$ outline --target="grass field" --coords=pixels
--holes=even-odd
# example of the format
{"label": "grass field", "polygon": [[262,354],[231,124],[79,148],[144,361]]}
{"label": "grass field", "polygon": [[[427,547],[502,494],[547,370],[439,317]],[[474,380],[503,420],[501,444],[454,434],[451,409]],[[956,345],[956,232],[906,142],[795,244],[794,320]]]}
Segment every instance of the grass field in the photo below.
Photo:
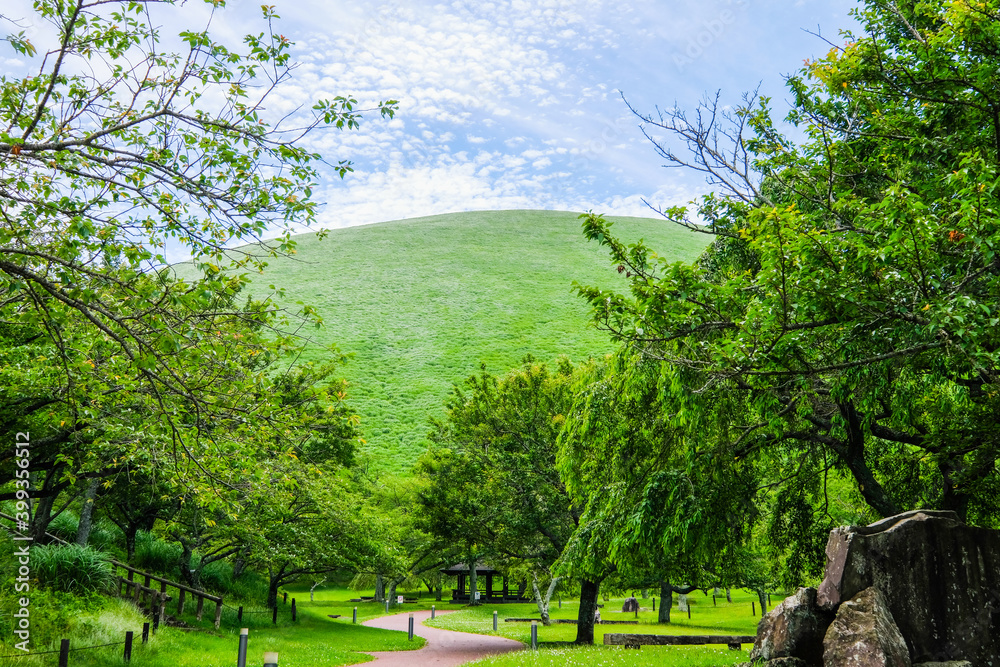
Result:
{"label": "grass field", "polygon": [[[267,284],[285,288],[289,308],[299,308],[298,301],[314,306],[325,320],[325,328],[314,336],[324,344],[334,344],[354,357],[343,372],[350,382],[350,401],[360,415],[369,453],[386,470],[403,473],[423,450],[429,415],[442,415],[442,404],[451,386],[478,371],[481,361],[498,374],[518,364],[526,353],[547,361],[565,354],[575,361],[603,355],[614,349],[608,337],[589,324],[587,304],[572,292],[572,282],[611,287],[624,286],[599,245],[585,241],[577,213],[544,211],[494,211],[451,214],[335,230],[321,241],[312,234],[300,235],[297,255],[272,261],[254,292],[264,294]],[[661,219],[616,218],[616,229],[622,238],[646,241],[666,258],[691,260],[698,255],[707,243],[706,237],[683,230]]]}
{"label": "grass field", "polygon": [[[689,665],[695,667],[734,664],[748,660],[749,646],[740,651],[731,651],[725,647],[644,647],[639,651],[628,651],[619,646],[603,646],[604,633],[751,635],[755,635],[760,610],[752,611],[751,602],[756,600],[756,594],[744,591],[733,591],[731,604],[723,596],[714,603],[712,597],[696,593],[689,596],[691,607],[691,620],[677,608],[676,595],[670,625],[656,624],[657,614],[652,609],[652,599],[640,599],[640,614],[621,612],[623,598],[602,601],[602,620],[639,620],[639,625],[599,625],[595,627],[595,647],[546,646],[546,642],[566,642],[575,640],[576,626],[571,624],[538,625],[539,652],[525,651],[484,659],[471,664],[495,667],[522,667],[576,665],[595,667],[662,665]],[[504,623],[503,618],[538,618],[534,604],[507,604],[463,609],[457,613],[440,617],[426,623],[435,627],[482,634],[496,634],[530,644],[530,623]],[[578,611],[577,602],[564,601],[561,609],[553,602],[551,616],[555,619],[575,619]],[[494,609],[499,612],[498,633],[492,632],[492,616]],[[776,605],[780,598],[772,598]]]}
{"label": "grass field", "polygon": [[[248,665],[260,664],[263,651],[278,651],[282,667],[334,667],[365,662],[370,658],[361,651],[414,650],[424,645],[419,636],[410,641],[404,633],[365,627],[359,623],[385,614],[382,604],[349,602],[361,593],[340,588],[317,589],[315,602],[309,603],[308,585],[289,586],[289,596],[297,598],[299,615],[296,623],[290,621],[289,606],[279,604],[279,625],[271,625],[271,614],[248,614],[237,624],[233,610],[225,610],[221,631],[211,627],[211,613],[200,624],[188,619],[195,628],[188,630],[162,626],[147,646],[138,642],[143,619],[127,602],[113,601],[100,613],[79,618],[65,631],[74,648],[122,641],[126,629],[137,633],[132,663],[150,667],[228,667],[235,663],[240,626],[249,628]],[[692,594],[692,619],[674,608],[671,625],[658,625],[650,599],[640,600],[639,626],[603,625],[596,628],[594,647],[546,646],[545,642],[566,642],[575,639],[575,625],[539,626],[540,652],[527,650],[474,663],[502,667],[522,667],[538,665],[586,665],[590,667],[626,665],[727,665],[747,659],[749,646],[739,652],[717,647],[645,647],[639,652],[601,644],[604,632],[633,632],[647,634],[755,634],[758,618],[751,613],[751,602],[756,596],[744,591],[734,591],[731,605],[722,598],[713,606],[711,597]],[[485,605],[473,608],[438,602],[425,594],[417,602],[392,609],[391,613],[425,610],[436,604],[438,610],[456,610],[426,623],[434,627],[488,635],[497,634],[530,644],[530,623],[504,623],[505,618],[538,618],[534,604]],[[76,667],[108,667],[122,664],[122,646],[72,652],[70,664]],[[634,620],[634,613],[621,613],[622,598],[614,598],[603,603],[603,620]],[[0,659],[0,665],[38,665],[55,664],[52,654],[28,658]],[[576,619],[577,601],[564,600],[561,608],[553,600],[552,617]],[[499,611],[499,632],[492,632],[492,611]],[[358,607],[358,625],[351,624],[353,607]],[[7,646],[0,645],[0,655],[14,652]]]}

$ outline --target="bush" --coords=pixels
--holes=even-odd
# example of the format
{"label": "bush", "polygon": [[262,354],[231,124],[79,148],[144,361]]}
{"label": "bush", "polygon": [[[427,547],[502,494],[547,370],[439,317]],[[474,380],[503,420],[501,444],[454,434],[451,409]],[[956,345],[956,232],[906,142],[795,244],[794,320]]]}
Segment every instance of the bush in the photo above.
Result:
{"label": "bush", "polygon": [[114,578],[111,565],[106,559],[104,554],[92,548],[75,545],[45,545],[31,548],[31,569],[41,585],[54,590],[76,593],[111,591]]}
{"label": "bush", "polygon": [[215,561],[204,567],[201,573],[201,582],[204,587],[209,590],[224,594],[228,594],[232,589],[233,584],[232,571],[232,565],[225,561]]}
{"label": "bush", "polygon": [[178,572],[178,565],[182,551],[179,545],[167,542],[158,538],[152,534],[145,531],[139,531],[136,537],[136,546],[133,566],[148,571],[168,576],[176,576]]}
{"label": "bush", "polygon": [[64,510],[51,520],[46,531],[66,541],[71,542],[75,541],[78,528],[79,519],[76,514],[69,510]]}

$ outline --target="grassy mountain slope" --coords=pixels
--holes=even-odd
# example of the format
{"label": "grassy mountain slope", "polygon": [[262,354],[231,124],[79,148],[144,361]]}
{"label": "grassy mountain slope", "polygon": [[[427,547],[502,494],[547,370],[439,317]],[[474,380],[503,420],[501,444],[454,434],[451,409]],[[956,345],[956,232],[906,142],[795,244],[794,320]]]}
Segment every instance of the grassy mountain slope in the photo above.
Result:
{"label": "grassy mountain slope", "polygon": [[[574,360],[603,355],[614,349],[608,337],[589,324],[587,304],[572,292],[572,282],[611,287],[622,284],[601,247],[584,239],[577,213],[523,210],[458,213],[335,230],[321,241],[312,234],[301,235],[296,256],[273,261],[260,282],[285,288],[288,302],[302,301],[317,308],[327,325],[315,337],[355,356],[343,371],[350,383],[350,401],[360,415],[369,450],[379,466],[402,473],[424,449],[428,415],[443,415],[442,403],[453,384],[476,372],[483,361],[491,372],[500,373],[516,365],[527,353],[546,361],[564,354]],[[693,259],[706,246],[706,237],[683,230],[660,219],[616,218],[617,235],[634,241],[643,238],[661,254],[672,259]]]}

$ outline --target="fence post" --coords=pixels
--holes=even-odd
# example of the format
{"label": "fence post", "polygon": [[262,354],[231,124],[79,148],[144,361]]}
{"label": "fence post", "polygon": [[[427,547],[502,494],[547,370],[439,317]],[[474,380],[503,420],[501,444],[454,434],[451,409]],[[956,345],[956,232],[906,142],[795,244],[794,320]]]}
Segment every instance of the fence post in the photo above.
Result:
{"label": "fence post", "polygon": [[148,643],[150,626],[149,622],[144,622],[143,626],[142,635],[142,643],[144,644]]}
{"label": "fence post", "polygon": [[353,612],[353,618],[352,622],[357,625],[357,607],[354,607]]}
{"label": "fence post", "polygon": [[158,629],[160,622],[160,606],[158,596],[154,597],[151,596],[151,607],[153,621],[152,630],[154,635]]}
{"label": "fence post", "polygon": [[264,663],[263,667],[278,667],[278,652],[264,652]]}
{"label": "fence post", "polygon": [[297,620],[296,599],[292,597],[291,610],[291,619],[294,623]]}
{"label": "fence post", "polygon": [[248,628],[242,628],[240,632],[238,650],[237,667],[246,667],[247,650],[248,642]]}
{"label": "fence post", "polygon": [[532,650],[538,650],[537,627],[537,621],[532,620],[531,625],[531,646]]}
{"label": "fence post", "polygon": [[288,600],[288,593],[286,592],[284,592],[283,597],[283,603],[286,604],[287,604]]}
{"label": "fence post", "polygon": [[221,597],[216,603],[216,608],[214,622],[214,627],[219,630],[221,623],[221,618],[223,606],[223,600]]}
{"label": "fence post", "polygon": [[755,602],[752,601],[752,615],[756,617]]}
{"label": "fence post", "polygon": [[414,618],[413,613],[410,612],[408,622],[408,639],[411,640],[413,639],[414,631]]}
{"label": "fence post", "polygon": [[656,611],[656,600],[655,596],[653,597],[652,598],[652,611]]}
{"label": "fence post", "polygon": [[238,622],[242,622],[243,616],[243,607],[242,605],[238,607],[237,618]]}
{"label": "fence post", "polygon": [[124,662],[130,662],[131,658],[133,639],[133,631],[127,631],[126,634],[124,650],[123,657]]}
{"label": "fence post", "polygon": [[276,625],[277,621],[278,611],[277,605],[276,604],[272,611],[272,623]]}
{"label": "fence post", "polygon": [[70,639],[61,639],[59,659],[59,667],[68,667],[68,662],[70,643]]}

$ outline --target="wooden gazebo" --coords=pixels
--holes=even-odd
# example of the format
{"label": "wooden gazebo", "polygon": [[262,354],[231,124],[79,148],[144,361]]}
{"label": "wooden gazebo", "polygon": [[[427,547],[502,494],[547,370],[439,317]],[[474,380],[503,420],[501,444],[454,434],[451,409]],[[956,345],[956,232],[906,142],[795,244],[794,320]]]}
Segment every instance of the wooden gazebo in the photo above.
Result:
{"label": "wooden gazebo", "polygon": [[[515,592],[509,589],[507,577],[487,564],[478,561],[476,565],[477,585],[480,602],[501,603],[530,602],[531,598],[525,596],[527,586],[526,582],[521,582]],[[452,603],[461,604],[466,604],[470,602],[470,591],[466,589],[469,578],[469,569],[468,564],[458,564],[439,571],[444,575],[457,577],[457,585],[452,592]],[[498,576],[501,580],[501,587],[499,591],[494,588],[495,580]]]}

